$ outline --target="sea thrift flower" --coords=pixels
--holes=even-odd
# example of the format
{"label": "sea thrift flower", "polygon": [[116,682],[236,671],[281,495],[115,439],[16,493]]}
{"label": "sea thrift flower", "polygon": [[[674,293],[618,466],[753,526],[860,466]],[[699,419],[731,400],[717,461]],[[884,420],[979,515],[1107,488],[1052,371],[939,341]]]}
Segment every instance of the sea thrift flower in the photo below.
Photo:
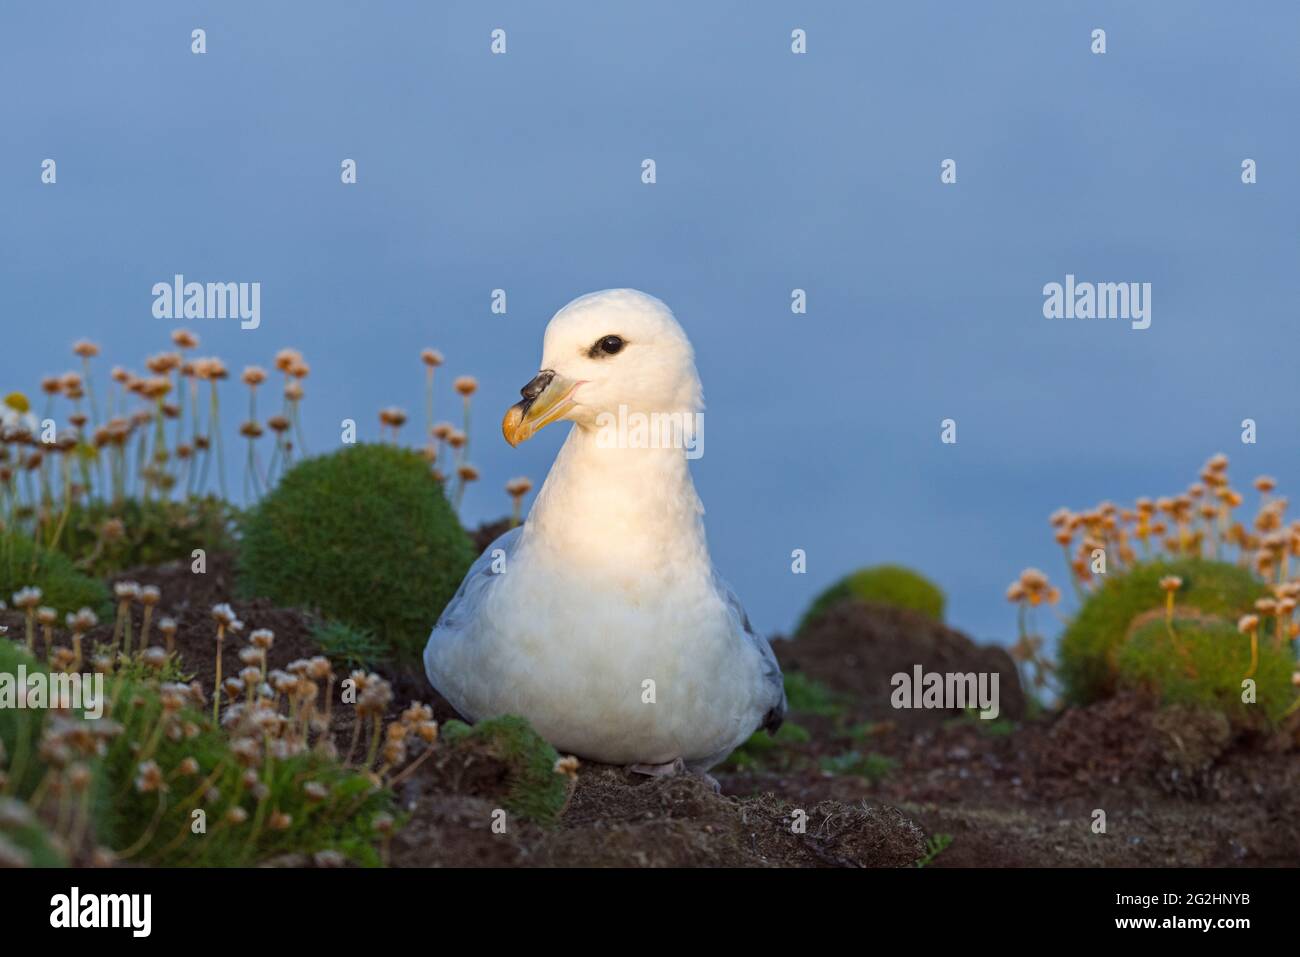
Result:
{"label": "sea thrift flower", "polygon": [[213,700],[213,722],[218,723],[220,704],[220,692],[222,688],[222,647],[227,629],[232,629],[237,621],[234,611],[228,603],[219,603],[212,608],[211,614],[217,625],[217,642],[215,676]]}
{"label": "sea thrift flower", "polygon": [[400,427],[407,421],[407,414],[403,409],[396,407],[387,407],[379,412],[380,426],[393,429],[393,439],[396,444],[398,440]]}
{"label": "sea thrift flower", "polygon": [[120,581],[114,584],[114,593],[118,601],[118,609],[114,627],[113,648],[117,647],[120,639],[125,633],[125,643],[124,650],[129,655],[131,648],[131,627],[130,604],[140,596],[140,586],[134,581]]}
{"label": "sea thrift flower", "polygon": [[1258,666],[1258,634],[1259,616],[1252,614],[1248,614],[1241,617],[1238,622],[1238,631],[1244,634],[1249,634],[1251,641],[1251,663],[1245,677],[1249,678],[1254,674]]}
{"label": "sea thrift flower", "polygon": [[76,614],[70,613],[65,618],[66,626],[72,631],[74,656],[76,656],[72,668],[78,668],[82,659],[82,650],[81,646],[83,635],[98,625],[98,618],[90,608],[82,608]]}
{"label": "sea thrift flower", "polygon": [[1167,606],[1169,614],[1172,615],[1172,611],[1174,600],[1174,595],[1182,586],[1183,582],[1179,576],[1169,575],[1161,578],[1159,582],[1159,587],[1166,592],[1167,598]]}
{"label": "sea thrift flower", "polygon": [[311,802],[319,802],[325,800],[328,796],[329,792],[325,785],[315,781],[308,781],[303,786],[303,791]]}
{"label": "sea thrift flower", "polygon": [[14,607],[24,610],[26,623],[26,646],[29,653],[34,653],[34,630],[36,611],[43,596],[41,589],[31,586],[21,589],[12,596]]}
{"label": "sea thrift flower", "polygon": [[517,526],[521,520],[523,499],[532,488],[532,482],[529,478],[521,476],[509,480],[505,485],[505,490],[512,500],[512,510],[511,527]]}
{"label": "sea thrift flower", "polygon": [[48,658],[53,648],[53,637],[52,630],[59,618],[56,610],[45,605],[36,609],[36,621],[41,625],[46,657]]}
{"label": "sea thrift flower", "polygon": [[165,617],[159,620],[158,628],[165,638],[165,650],[169,656],[174,650],[174,638],[178,628],[177,622],[173,618]]}
{"label": "sea thrift flower", "polygon": [[141,641],[142,646],[148,646],[152,615],[154,610],[161,598],[161,593],[159,587],[152,585],[146,585],[139,589],[138,599],[143,608],[142,636]]}
{"label": "sea thrift flower", "polygon": [[148,793],[167,790],[163,774],[156,761],[152,760],[147,760],[138,765],[135,781],[135,789],[141,793]]}

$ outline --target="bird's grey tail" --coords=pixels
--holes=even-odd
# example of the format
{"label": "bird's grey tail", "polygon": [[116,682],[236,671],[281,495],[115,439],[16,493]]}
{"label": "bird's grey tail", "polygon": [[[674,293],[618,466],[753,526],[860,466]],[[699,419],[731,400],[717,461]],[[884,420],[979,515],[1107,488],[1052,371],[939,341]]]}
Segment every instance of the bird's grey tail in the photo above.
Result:
{"label": "bird's grey tail", "polygon": [[787,707],[784,695],[780,704],[768,710],[764,716],[760,729],[767,731],[769,735],[774,736],[783,724],[786,714]]}

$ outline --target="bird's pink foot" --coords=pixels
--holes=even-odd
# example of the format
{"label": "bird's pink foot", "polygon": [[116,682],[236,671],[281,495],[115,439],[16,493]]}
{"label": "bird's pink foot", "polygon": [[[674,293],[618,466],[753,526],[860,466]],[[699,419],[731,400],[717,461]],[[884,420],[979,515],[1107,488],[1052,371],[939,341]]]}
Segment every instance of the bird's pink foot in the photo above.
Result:
{"label": "bird's pink foot", "polygon": [[[689,773],[684,761],[680,757],[670,762],[659,764],[634,764],[627,767],[631,773],[652,777],[666,777]],[[712,788],[715,793],[721,793],[720,785],[718,781],[710,775],[704,772],[699,772],[699,776]]]}

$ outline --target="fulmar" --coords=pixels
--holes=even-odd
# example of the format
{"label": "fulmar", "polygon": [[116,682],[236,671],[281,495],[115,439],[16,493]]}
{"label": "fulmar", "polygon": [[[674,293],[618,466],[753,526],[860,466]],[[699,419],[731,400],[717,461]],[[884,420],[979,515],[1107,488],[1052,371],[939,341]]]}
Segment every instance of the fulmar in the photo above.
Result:
{"label": "fulmar", "polygon": [[[737,597],[713,569],[702,523],[703,508],[690,476],[688,458],[702,410],[702,391],[690,342],[666,304],[651,296],[628,288],[582,295],[555,314],[545,330],[541,370],[521,391],[523,398],[504,416],[503,435],[513,447],[548,424],[566,419],[573,425],[524,523],[496,539],[473,565],[432,631],[423,656],[427,675],[436,690],[470,722],[506,714],[522,715],[554,747],[589,761],[626,766],[644,774],[708,771],[760,728],[776,732],[787,708],[781,671],[768,642],[754,631]],[[626,428],[651,421],[672,423],[673,429]]]}

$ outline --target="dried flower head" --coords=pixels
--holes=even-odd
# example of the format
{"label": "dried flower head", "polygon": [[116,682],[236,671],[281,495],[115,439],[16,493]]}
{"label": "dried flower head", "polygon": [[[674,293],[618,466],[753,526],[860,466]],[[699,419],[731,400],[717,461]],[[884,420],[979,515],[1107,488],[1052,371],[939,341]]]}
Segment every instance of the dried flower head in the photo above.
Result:
{"label": "dried flower head", "polygon": [[532,489],[533,485],[531,479],[521,476],[510,479],[505,485],[505,489],[510,496],[515,497],[521,497],[527,494]]}
{"label": "dried flower head", "polygon": [[153,760],[147,760],[138,765],[134,786],[139,793],[149,793],[166,790],[164,776],[157,762]]}
{"label": "dried flower head", "polygon": [[553,767],[555,773],[564,775],[571,780],[576,780],[577,776],[577,772],[580,765],[579,760],[574,756],[569,755],[558,758]]}
{"label": "dried flower head", "polygon": [[379,416],[381,424],[387,427],[396,429],[401,427],[407,420],[407,413],[403,409],[396,407],[386,407],[380,411]]}
{"label": "dried flower head", "polygon": [[12,600],[15,607],[28,610],[36,608],[40,604],[43,594],[40,588],[33,586],[27,586],[12,595]]}

